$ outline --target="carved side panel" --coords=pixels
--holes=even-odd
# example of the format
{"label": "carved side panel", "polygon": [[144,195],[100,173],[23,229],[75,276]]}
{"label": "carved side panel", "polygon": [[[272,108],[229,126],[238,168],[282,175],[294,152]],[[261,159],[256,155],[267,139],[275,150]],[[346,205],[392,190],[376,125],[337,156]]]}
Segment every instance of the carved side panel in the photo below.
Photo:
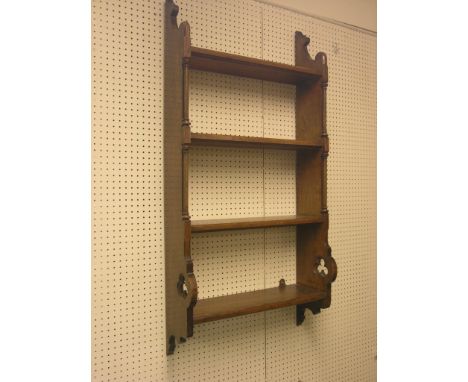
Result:
{"label": "carved side panel", "polygon": [[307,151],[298,151],[297,156],[297,169],[296,173],[297,195],[297,214],[323,213],[324,222],[318,225],[309,225],[297,227],[296,273],[297,283],[307,285],[327,292],[327,297],[323,300],[316,303],[297,305],[297,325],[303,323],[305,310],[309,309],[315,314],[319,313],[321,308],[326,308],[330,306],[331,298],[331,283],[336,279],[337,271],[336,263],[331,255],[331,249],[328,243],[327,175],[328,137],[326,127],[326,89],[328,82],[328,72],[326,54],[318,53],[313,60],[306,49],[311,40],[300,32],[295,33],[295,65],[300,66],[312,67],[323,73],[318,80],[303,83],[297,86],[296,97],[296,138],[305,139],[322,139],[322,147],[319,152]]}
{"label": "carved side panel", "polygon": [[188,210],[188,145],[190,141],[190,124],[188,116],[188,72],[187,63],[190,56],[190,32],[188,23],[177,24],[177,16],[179,9],[171,0],[166,0],[165,7],[165,51],[164,74],[164,187],[165,225],[166,299],[166,332],[167,354],[173,354],[177,342],[185,342],[187,336],[191,336],[193,332],[192,311],[197,299],[197,287],[190,255],[190,218]]}

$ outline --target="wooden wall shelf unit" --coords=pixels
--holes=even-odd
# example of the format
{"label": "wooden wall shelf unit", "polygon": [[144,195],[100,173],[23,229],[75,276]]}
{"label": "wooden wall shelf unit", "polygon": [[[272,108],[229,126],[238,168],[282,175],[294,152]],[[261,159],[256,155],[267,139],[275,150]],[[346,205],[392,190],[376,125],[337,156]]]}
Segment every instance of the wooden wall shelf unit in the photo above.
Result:
{"label": "wooden wall shelf unit", "polygon": [[[193,47],[190,42],[190,29],[188,23],[177,24],[178,6],[171,0],[166,0],[165,9],[164,118],[164,163],[166,282],[166,307],[167,353],[173,354],[177,342],[184,342],[193,335],[194,324],[227,318],[289,306],[296,305],[296,324],[300,325],[305,317],[305,310],[309,309],[315,314],[331,305],[331,283],[336,279],[337,267],[328,244],[327,173],[328,139],[326,128],[326,91],[328,80],[327,60],[325,53],[318,53],[313,60],[306,49],[310,40],[300,32],[295,33],[295,66],[288,65]],[[296,150],[296,215],[191,221],[188,208],[188,182],[189,154],[191,146],[218,146]],[[296,284],[288,285],[281,279],[278,287],[226,296],[198,300],[197,286],[191,256],[191,235],[203,232],[287,226],[296,225]],[[296,85],[296,139],[282,139],[191,133],[189,115],[189,76],[191,70],[200,70]]]}

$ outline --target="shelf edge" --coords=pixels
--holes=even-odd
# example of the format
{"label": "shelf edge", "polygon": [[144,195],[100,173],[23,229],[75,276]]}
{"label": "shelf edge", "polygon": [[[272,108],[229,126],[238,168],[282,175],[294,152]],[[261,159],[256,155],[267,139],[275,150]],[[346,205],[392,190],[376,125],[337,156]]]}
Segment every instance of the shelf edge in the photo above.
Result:
{"label": "shelf edge", "polygon": [[195,220],[191,221],[191,229],[192,233],[209,232],[228,230],[230,230],[264,228],[284,226],[290,226],[308,224],[316,224],[320,223],[324,220],[321,215],[294,215],[290,216],[281,216],[259,217],[247,218],[225,219],[201,220]]}

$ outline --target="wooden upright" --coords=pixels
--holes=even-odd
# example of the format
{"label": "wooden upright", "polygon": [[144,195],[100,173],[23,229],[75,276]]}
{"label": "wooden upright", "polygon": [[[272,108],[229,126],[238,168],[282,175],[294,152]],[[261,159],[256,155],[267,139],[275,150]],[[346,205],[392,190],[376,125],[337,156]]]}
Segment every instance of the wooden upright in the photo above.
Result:
{"label": "wooden upright", "polygon": [[188,208],[188,167],[189,161],[190,127],[188,111],[188,85],[190,50],[190,29],[188,23],[177,24],[178,6],[171,1],[167,1],[165,5],[165,53],[164,76],[164,187],[165,235],[166,319],[167,353],[172,355],[177,342],[182,342],[193,333],[193,308],[197,300],[197,286],[193,270],[190,247],[191,235],[190,218]]}
{"label": "wooden upright", "polygon": [[[326,126],[326,90],[328,82],[328,73],[326,55],[320,52],[312,60],[307,49],[310,39],[297,31],[295,37],[295,66],[277,63],[194,47],[190,43],[190,29],[187,23],[177,24],[178,6],[171,0],[166,0],[165,9],[164,119],[164,160],[166,291],[166,319],[167,353],[173,354],[177,342],[185,342],[193,333],[194,324],[295,305],[297,310],[296,321],[299,326],[305,318],[305,310],[309,309],[315,314],[331,305],[331,284],[336,278],[337,268],[328,243],[327,175],[328,138]],[[295,150],[297,154],[296,184],[297,200],[297,215],[285,216],[191,221],[188,206],[189,153],[191,146],[201,146],[241,147],[262,149],[267,148]],[[278,287],[220,297],[197,300],[197,286],[191,256],[191,236],[200,232],[240,229],[264,228],[290,225],[297,226],[296,284],[286,285],[284,280],[279,280]],[[189,76],[191,70],[207,71],[296,85],[296,138],[291,140],[259,137],[241,137],[211,134],[191,134],[189,114]]]}

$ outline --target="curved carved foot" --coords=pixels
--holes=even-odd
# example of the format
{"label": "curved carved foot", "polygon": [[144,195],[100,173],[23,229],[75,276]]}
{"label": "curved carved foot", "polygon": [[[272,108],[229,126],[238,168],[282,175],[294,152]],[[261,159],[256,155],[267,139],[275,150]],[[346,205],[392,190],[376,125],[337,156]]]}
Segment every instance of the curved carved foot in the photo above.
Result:
{"label": "curved carved foot", "polygon": [[297,305],[296,308],[296,325],[298,326],[302,324],[304,322],[305,318],[305,310],[308,309],[315,315],[320,313],[321,309],[320,304],[322,302],[318,301],[320,302],[315,302],[307,304]]}

